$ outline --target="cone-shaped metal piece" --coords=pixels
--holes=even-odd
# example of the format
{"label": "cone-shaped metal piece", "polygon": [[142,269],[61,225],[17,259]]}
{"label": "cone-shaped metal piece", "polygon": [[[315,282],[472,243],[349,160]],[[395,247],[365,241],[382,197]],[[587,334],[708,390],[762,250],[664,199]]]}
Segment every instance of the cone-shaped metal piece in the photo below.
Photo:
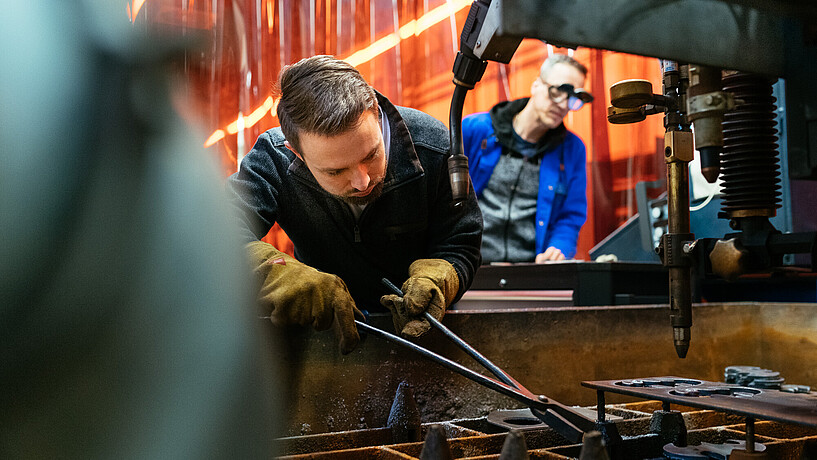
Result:
{"label": "cone-shaped metal piece", "polygon": [[500,453],[499,460],[529,460],[526,442],[523,434],[520,430],[512,429],[508,434],[505,439],[502,449]]}
{"label": "cone-shaped metal piece", "polygon": [[428,430],[419,458],[421,460],[454,460],[447,441],[445,431],[441,425],[431,425]]}
{"label": "cone-shaped metal piece", "polygon": [[583,439],[583,445],[579,456],[579,460],[609,460],[609,456],[605,448],[603,441],[602,434],[597,431],[591,431],[584,434]]}
{"label": "cone-shaped metal piece", "polygon": [[421,421],[419,412],[410,386],[404,381],[399,384],[389,415],[387,422],[387,426],[391,428],[393,443],[419,442],[422,438],[421,431]]}

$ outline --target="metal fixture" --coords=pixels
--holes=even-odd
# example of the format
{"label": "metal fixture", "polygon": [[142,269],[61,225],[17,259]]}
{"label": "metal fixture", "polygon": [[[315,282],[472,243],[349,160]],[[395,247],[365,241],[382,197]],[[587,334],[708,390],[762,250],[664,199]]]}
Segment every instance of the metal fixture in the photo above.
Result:
{"label": "metal fixture", "polygon": [[[576,442],[580,441],[584,433],[594,427],[592,420],[566,406],[543,395],[535,395],[500,368],[494,364],[432,316],[426,311],[423,316],[433,327],[440,331],[475,360],[497,377],[497,379],[487,377],[405,339],[379,329],[359,320],[354,321],[361,331],[406,347],[439,364],[477,383],[518,401],[529,407],[532,414],[569,440]],[[402,297],[404,293],[387,279],[383,278],[382,283],[393,292]]]}
{"label": "metal fixture", "polygon": [[[683,359],[688,352],[690,340],[691,316],[691,261],[682,249],[695,238],[690,232],[689,215],[689,188],[688,165],[693,159],[694,146],[690,121],[687,117],[687,92],[689,85],[689,66],[668,60],[662,60],[663,83],[661,95],[653,94],[651,83],[645,80],[626,80],[615,84],[609,89],[612,107],[608,108],[608,121],[618,124],[642,121],[649,114],[664,113],[664,154],[667,167],[667,180],[668,232],[662,235],[659,251],[663,264],[669,271],[669,298],[674,345],[678,356]],[[710,113],[715,111],[696,103],[703,107],[695,113],[700,123],[712,124]],[[700,74],[696,73],[696,83],[700,81]],[[710,87],[704,86],[702,92]]]}
{"label": "metal fixture", "polygon": [[779,391],[745,387],[733,384],[666,376],[627,380],[588,381],[582,382],[583,386],[602,392],[610,392],[705,409],[716,410],[747,417],[795,424],[817,428],[817,402],[813,394],[793,394]]}

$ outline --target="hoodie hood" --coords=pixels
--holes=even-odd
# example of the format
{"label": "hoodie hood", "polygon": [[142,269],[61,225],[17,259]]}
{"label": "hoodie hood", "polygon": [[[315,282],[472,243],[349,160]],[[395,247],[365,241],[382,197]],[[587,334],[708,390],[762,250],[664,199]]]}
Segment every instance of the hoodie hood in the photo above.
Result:
{"label": "hoodie hood", "polygon": [[[514,144],[513,117],[525,107],[530,98],[521,98],[514,100],[501,102],[495,105],[489,112],[491,120],[495,130],[495,134],[498,140],[506,149],[515,151],[513,148]],[[543,137],[536,144],[537,155],[541,155],[564,141],[567,131],[563,122],[557,127],[547,131]]]}

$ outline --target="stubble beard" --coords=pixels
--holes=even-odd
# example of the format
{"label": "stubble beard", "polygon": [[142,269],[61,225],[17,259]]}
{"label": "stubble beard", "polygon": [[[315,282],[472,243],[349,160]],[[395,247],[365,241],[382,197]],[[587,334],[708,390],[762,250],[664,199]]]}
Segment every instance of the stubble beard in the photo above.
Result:
{"label": "stubble beard", "polygon": [[355,205],[366,205],[371,203],[377,199],[382,194],[383,186],[383,179],[381,178],[371,191],[370,193],[364,196],[357,196],[349,195],[335,196],[338,198],[348,204]]}

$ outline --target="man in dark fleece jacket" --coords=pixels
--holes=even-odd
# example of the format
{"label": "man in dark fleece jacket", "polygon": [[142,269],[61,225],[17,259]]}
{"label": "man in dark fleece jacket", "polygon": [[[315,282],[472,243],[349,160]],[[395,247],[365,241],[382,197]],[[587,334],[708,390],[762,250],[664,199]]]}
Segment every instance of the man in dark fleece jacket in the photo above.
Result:
{"label": "man in dark fleece jacket", "polygon": [[[228,182],[254,269],[262,282],[258,300],[275,324],[297,324],[323,330],[335,324],[340,333],[340,352],[349,353],[360,340],[353,319],[362,317],[360,310],[391,310],[396,330],[404,336],[418,337],[431,327],[422,316],[426,310],[439,320],[446,309],[469,287],[480,260],[482,219],[473,189],[464,205],[454,207],[447,173],[448,131],[441,122],[417,110],[396,107],[369,85],[352,65],[329,56],[313,56],[283,69],[279,77],[280,95],[277,112],[281,127],[264,132]],[[277,221],[293,242],[295,259],[260,240]],[[382,278],[402,283],[403,298],[392,294],[381,283]]]}

